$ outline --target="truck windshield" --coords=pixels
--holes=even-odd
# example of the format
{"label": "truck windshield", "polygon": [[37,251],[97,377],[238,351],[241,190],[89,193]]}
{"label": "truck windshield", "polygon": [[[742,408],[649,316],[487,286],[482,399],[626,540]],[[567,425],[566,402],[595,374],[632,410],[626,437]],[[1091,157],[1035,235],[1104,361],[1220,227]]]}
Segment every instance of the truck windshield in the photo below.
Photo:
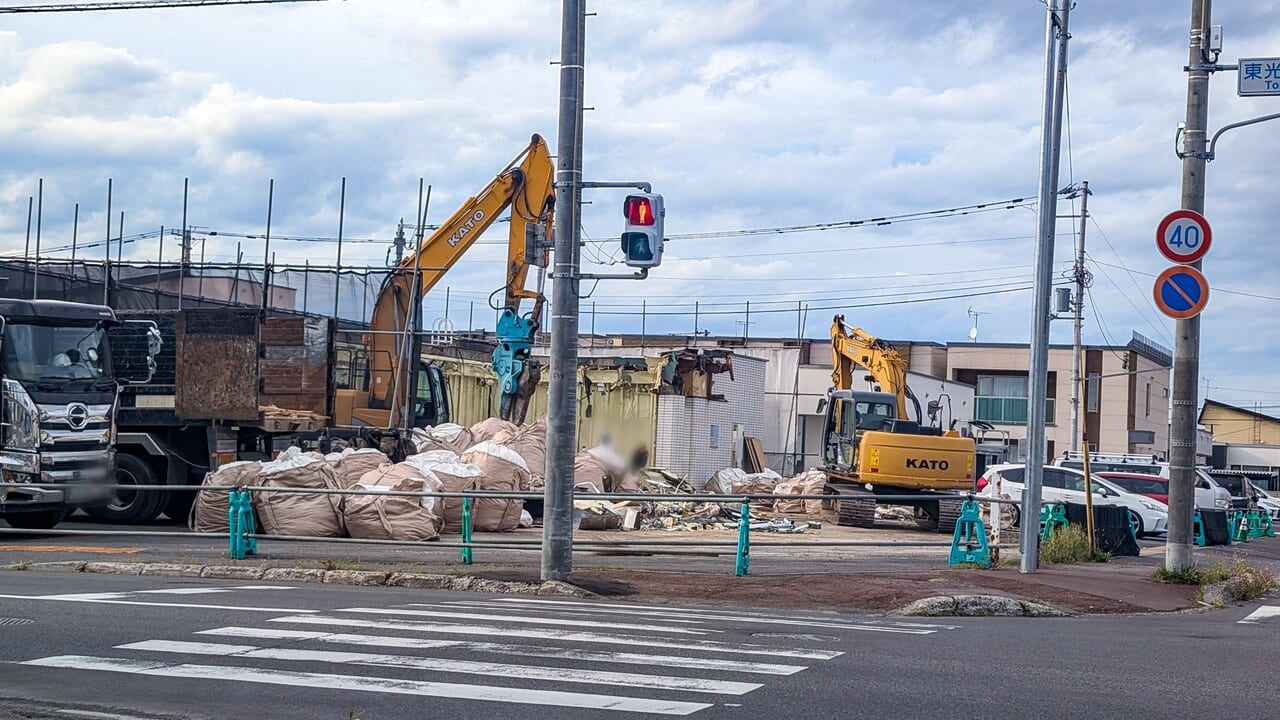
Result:
{"label": "truck windshield", "polygon": [[106,347],[106,330],[100,325],[43,325],[10,323],[6,328],[3,343],[3,357],[5,376],[18,381],[56,383],[78,380],[110,379],[111,373]]}

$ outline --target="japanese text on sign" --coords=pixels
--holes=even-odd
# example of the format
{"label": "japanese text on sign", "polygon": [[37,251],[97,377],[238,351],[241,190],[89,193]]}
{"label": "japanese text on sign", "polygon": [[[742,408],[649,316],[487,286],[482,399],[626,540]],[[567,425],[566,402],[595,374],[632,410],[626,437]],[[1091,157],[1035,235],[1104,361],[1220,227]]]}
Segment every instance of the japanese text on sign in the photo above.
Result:
{"label": "japanese text on sign", "polygon": [[1241,58],[1238,63],[1238,92],[1239,96],[1264,95],[1280,95],[1280,57],[1274,58]]}

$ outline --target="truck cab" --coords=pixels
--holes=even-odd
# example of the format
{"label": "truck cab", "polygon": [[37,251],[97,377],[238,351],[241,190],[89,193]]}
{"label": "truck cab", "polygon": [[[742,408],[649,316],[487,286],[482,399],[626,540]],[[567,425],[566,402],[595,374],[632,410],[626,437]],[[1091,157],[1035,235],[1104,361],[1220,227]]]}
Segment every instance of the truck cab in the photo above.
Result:
{"label": "truck cab", "polygon": [[[0,399],[3,421],[0,431],[0,474],[5,482],[0,492],[0,513],[11,526],[27,529],[51,528],[73,508],[105,501],[110,491],[92,486],[106,484],[113,474],[116,398],[121,375],[113,364],[110,336],[119,325],[112,309],[104,306],[46,300],[0,299]],[[42,487],[38,484],[74,484],[78,487]],[[145,374],[146,362],[138,372]]]}

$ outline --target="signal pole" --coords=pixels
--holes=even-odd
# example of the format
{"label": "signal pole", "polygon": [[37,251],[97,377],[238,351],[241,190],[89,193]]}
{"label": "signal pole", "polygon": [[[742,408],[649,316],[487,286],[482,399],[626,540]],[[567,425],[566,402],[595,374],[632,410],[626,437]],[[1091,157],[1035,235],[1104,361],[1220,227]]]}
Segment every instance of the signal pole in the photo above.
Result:
{"label": "signal pole", "polygon": [[[1172,572],[1192,566],[1192,508],[1194,495],[1200,332],[1200,317],[1176,320],[1172,396],[1170,446],[1169,525],[1166,544],[1165,565]],[[1206,54],[1211,18],[1211,0],[1192,0],[1191,9],[1187,101],[1183,153],[1181,208],[1204,213],[1209,76],[1211,64]],[[1197,260],[1192,266],[1200,270],[1202,262]]]}
{"label": "signal pole", "polygon": [[573,460],[576,449],[578,335],[579,331],[579,273],[580,267],[579,216],[582,175],[581,150],[583,100],[585,0],[563,0],[559,114],[556,161],[553,290],[551,302],[551,347],[546,458],[541,579],[568,581],[572,571]]}

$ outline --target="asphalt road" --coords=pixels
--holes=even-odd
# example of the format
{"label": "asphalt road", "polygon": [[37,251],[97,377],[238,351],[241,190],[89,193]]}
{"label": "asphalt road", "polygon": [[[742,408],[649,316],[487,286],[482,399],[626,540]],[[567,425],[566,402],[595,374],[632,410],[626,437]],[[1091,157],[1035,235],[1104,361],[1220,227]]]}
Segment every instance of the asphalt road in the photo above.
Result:
{"label": "asphalt road", "polygon": [[927,620],[469,594],[403,589],[255,584],[191,579],[5,572],[0,605],[0,718],[276,718],[283,719],[517,718],[521,720],[688,715],[709,719],[806,718],[1263,717],[1274,704],[1257,673],[1280,662],[1280,616],[1254,606],[1192,614],[1052,619],[1006,618]]}

